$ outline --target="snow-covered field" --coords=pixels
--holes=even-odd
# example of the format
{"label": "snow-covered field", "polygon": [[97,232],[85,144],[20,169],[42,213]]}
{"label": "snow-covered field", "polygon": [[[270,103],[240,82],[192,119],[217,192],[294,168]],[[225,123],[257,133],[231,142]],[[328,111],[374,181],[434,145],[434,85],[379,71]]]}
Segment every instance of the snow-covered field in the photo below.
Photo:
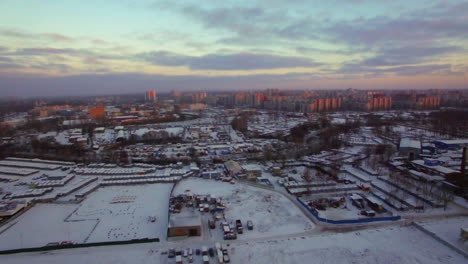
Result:
{"label": "snow-covered field", "polygon": [[[151,185],[127,186],[118,186],[101,188],[97,191],[92,193],[81,205],[77,211],[73,213],[69,219],[71,221],[93,219],[99,219],[99,223],[93,231],[86,242],[116,241],[143,238],[147,237],[152,238],[158,237],[162,240],[166,238],[168,214],[168,208],[169,194],[173,184],[153,184]],[[157,220],[154,222],[149,222],[148,217],[156,216]]]}
{"label": "snow-covered field", "polygon": [[390,228],[384,229],[338,234],[332,234],[303,238],[250,242],[231,246],[231,263],[255,263],[259,264],[282,263],[328,263],[332,264],[343,263],[418,263],[466,263],[463,257],[418,230],[414,228]]}
{"label": "snow-covered field", "polygon": [[464,241],[460,239],[461,228],[468,228],[468,217],[456,217],[458,218],[453,218],[441,220],[433,221],[427,221],[420,223],[424,228],[434,233],[439,237],[444,240],[461,249],[468,252],[468,241]]}
{"label": "snow-covered field", "polygon": [[40,204],[39,204],[32,208],[19,218],[12,222],[4,226],[0,230],[0,248],[1,250],[44,246],[51,242],[59,242],[66,241],[83,242],[92,229],[96,222],[95,220],[91,221],[65,222],[64,219],[76,209],[77,205]]}
{"label": "snow-covered field", "polygon": [[[229,248],[231,263],[254,263],[259,264],[282,263],[327,263],[334,264],[363,263],[407,264],[422,263],[427,264],[438,263],[451,264],[466,263],[466,259],[462,256],[434,240],[422,232],[412,227],[397,228],[399,227],[348,233],[315,235],[311,237],[304,237],[273,239],[265,241],[231,241]],[[174,259],[168,259],[166,254],[161,256],[161,252],[175,246],[176,243],[165,244],[161,243],[149,243],[151,244],[130,245],[51,251],[46,254],[40,252],[36,253],[20,254],[0,256],[1,264],[39,263],[60,264],[65,263],[72,264],[103,263],[130,263],[134,264],[151,263],[174,263]],[[212,243],[198,242],[192,245],[186,245],[196,249],[206,246],[214,247]],[[201,256],[195,256],[195,263],[201,263]],[[209,263],[216,263],[212,257]],[[184,263],[188,263],[187,259],[183,259]]]}
{"label": "snow-covered field", "polygon": [[183,193],[188,190],[195,194],[210,194],[222,199],[226,206],[225,214],[226,220],[232,220],[241,219],[245,226],[246,220],[252,220],[254,224],[254,230],[245,230],[243,234],[238,236],[238,239],[256,238],[270,236],[303,232],[314,228],[314,225],[295,205],[282,195],[275,192],[244,185],[237,183],[234,186],[228,183],[210,180],[198,179],[189,179],[181,182],[176,186],[174,193],[175,195]]}
{"label": "snow-covered field", "polygon": [[[70,241],[78,243],[128,240],[142,238],[154,238],[159,237],[162,241],[166,238],[168,214],[168,202],[172,184],[151,184],[153,185],[121,186],[100,188],[94,192],[79,205],[75,204],[38,204],[14,221],[3,226],[0,230],[0,249],[8,249],[45,246],[47,243],[54,242]],[[151,216],[157,217],[155,222],[148,221]]]}

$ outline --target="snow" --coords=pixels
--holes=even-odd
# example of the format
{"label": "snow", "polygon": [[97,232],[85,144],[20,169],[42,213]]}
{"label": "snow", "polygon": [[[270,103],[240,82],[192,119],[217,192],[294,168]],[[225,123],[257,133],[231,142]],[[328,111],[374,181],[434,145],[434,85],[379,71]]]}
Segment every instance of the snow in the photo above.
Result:
{"label": "snow", "polygon": [[[87,199],[82,202],[78,210],[71,215],[69,220],[73,221],[78,220],[92,220],[99,219],[98,225],[89,237],[88,242],[92,242],[113,241],[135,239],[146,237],[151,238],[159,237],[161,240],[166,237],[169,195],[172,184],[151,184],[153,185],[133,186],[123,186],[102,188],[90,194]],[[153,223],[147,220],[151,216],[156,216],[157,221]],[[116,203],[118,200],[127,202],[120,203]]]}
{"label": "snow", "polygon": [[426,221],[420,223],[423,227],[430,231],[434,233],[439,237],[453,245],[467,252],[468,252],[468,241],[463,242],[460,238],[461,228],[468,228],[468,217],[456,217],[458,218],[453,218],[440,220],[436,221]]}
{"label": "snow", "polygon": [[[162,240],[166,239],[169,195],[173,184],[150,184],[152,185],[125,186],[100,188],[92,193],[80,204],[38,204],[14,221],[13,225],[7,224],[0,229],[0,249],[11,249],[25,247],[39,247],[51,242],[71,241],[77,243],[113,241],[136,239],[147,237],[152,238],[158,237]],[[157,220],[153,222],[148,221],[149,216],[155,216]],[[112,203],[117,201],[125,201],[122,203]]]}
{"label": "snow", "polygon": [[421,142],[417,140],[413,140],[409,138],[402,138],[400,144],[400,148],[410,148],[421,149]]}
{"label": "snow", "polygon": [[[282,195],[278,193],[237,183],[234,185],[224,182],[200,179],[188,179],[179,183],[174,190],[174,195],[183,194],[186,190],[190,190],[193,194],[209,194],[221,198],[226,207],[225,216],[228,221],[239,219],[245,224],[247,220],[252,220],[254,225],[254,230],[245,230],[243,234],[239,235],[238,239],[256,238],[269,236],[303,232],[308,230],[312,230],[315,226],[295,205]],[[221,233],[217,238],[221,239]]]}
{"label": "snow", "polygon": [[[266,240],[233,241],[229,242],[228,250],[232,263],[254,263],[258,264],[283,263],[322,263],[326,264],[371,263],[399,263],[403,264],[422,263],[428,264],[442,263],[451,264],[466,263],[464,257],[444,246],[427,235],[413,227],[398,227],[346,233],[328,233],[289,237],[279,237]],[[51,251],[46,254],[40,253],[31,253],[0,256],[2,264],[41,263],[59,264],[104,263],[130,263],[134,264],[153,263],[174,263],[174,259],[168,259],[167,255],[162,255],[161,252],[179,246],[180,242],[160,243],[138,244],[106,247],[98,247]],[[197,242],[184,245],[180,247],[200,248],[204,246],[214,247],[214,242]],[[201,263],[201,256],[194,256],[195,263]],[[214,257],[209,262],[213,263]],[[221,243],[224,247],[227,243]]]}
{"label": "snow", "polygon": [[0,229],[0,249],[4,250],[9,249],[45,246],[47,243],[54,242],[68,241],[83,242],[86,236],[95,224],[95,221],[86,221],[72,222],[64,221],[77,207],[77,205],[40,204],[39,204],[32,208],[19,218],[13,222],[13,225],[8,224]]}
{"label": "snow", "polygon": [[387,229],[338,234],[324,235],[308,238],[304,237],[298,238],[257,242],[231,246],[231,259],[233,263],[334,263],[440,263],[465,263],[463,257],[455,253],[414,228],[391,228]]}

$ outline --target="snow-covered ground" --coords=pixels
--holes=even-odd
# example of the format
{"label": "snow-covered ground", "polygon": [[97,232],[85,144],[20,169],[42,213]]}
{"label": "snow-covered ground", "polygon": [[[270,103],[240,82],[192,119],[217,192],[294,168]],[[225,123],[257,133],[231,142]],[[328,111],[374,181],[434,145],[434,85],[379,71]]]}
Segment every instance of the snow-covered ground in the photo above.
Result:
{"label": "snow-covered ground", "polygon": [[303,232],[314,228],[314,224],[290,201],[282,195],[278,193],[237,183],[233,185],[228,183],[210,180],[198,179],[188,179],[179,183],[174,190],[174,195],[181,194],[188,190],[195,194],[210,194],[222,199],[226,206],[225,214],[226,220],[232,220],[241,219],[245,226],[246,220],[252,220],[254,225],[254,230],[245,230],[243,234],[238,236],[238,239],[254,238]]}
{"label": "snow-covered ground", "polygon": [[[82,202],[78,210],[70,216],[69,221],[73,221],[99,219],[99,222],[91,234],[86,242],[96,242],[126,240],[144,238],[154,238],[159,237],[162,241],[166,238],[168,214],[168,210],[169,194],[173,184],[150,184],[152,185],[129,186],[118,186],[102,188],[92,193],[86,200]],[[149,222],[148,217],[156,216],[157,220],[154,222]]]}
{"label": "snow-covered ground", "polygon": [[39,204],[32,208],[19,218],[7,224],[0,229],[0,248],[1,250],[44,246],[51,242],[60,242],[64,241],[83,242],[92,229],[96,222],[95,220],[89,221],[65,222],[64,219],[76,209],[77,205],[40,204]]}
{"label": "snow-covered ground", "polygon": [[[75,243],[97,242],[126,240],[144,238],[155,238],[166,239],[169,197],[172,184],[150,184],[152,185],[120,186],[100,188],[92,193],[80,204],[38,204],[14,221],[3,226],[0,230],[0,249],[8,249],[45,246],[47,243],[54,242],[71,241]],[[155,222],[149,221],[149,217],[157,217]]]}
{"label": "snow-covered ground", "polygon": [[455,218],[451,218],[442,220],[432,221],[426,221],[418,223],[428,230],[436,234],[437,236],[455,246],[467,252],[468,252],[468,241],[463,241],[460,236],[461,228],[468,228],[468,217],[459,217]]}
{"label": "snow-covered ground", "polygon": [[386,229],[365,231],[349,233],[324,235],[307,238],[300,238],[244,243],[231,246],[231,259],[232,263],[316,263],[404,263],[466,263],[464,258],[423,233],[413,228],[390,228]]}
{"label": "snow-covered ground", "polygon": [[[330,233],[308,237],[280,238],[261,241],[230,241],[229,252],[232,263],[254,263],[258,264],[283,263],[328,263],[332,264],[363,263],[393,263],[406,264],[421,263],[430,264],[434,263],[457,264],[466,263],[466,259],[462,256],[441,244],[422,232],[412,227],[398,227],[373,230],[334,234]],[[40,252],[36,253],[20,254],[0,256],[1,264],[40,263],[59,264],[66,263],[70,264],[97,263],[130,263],[134,264],[147,263],[174,263],[174,259],[169,259],[160,253],[178,245],[176,241],[172,243],[156,243],[103,247],[51,251],[46,254]],[[197,242],[187,246],[198,248],[205,246],[214,247],[212,243]],[[201,256],[195,256],[195,263],[201,263]],[[210,258],[210,263],[217,263],[214,258]],[[184,258],[184,263],[189,262]]]}

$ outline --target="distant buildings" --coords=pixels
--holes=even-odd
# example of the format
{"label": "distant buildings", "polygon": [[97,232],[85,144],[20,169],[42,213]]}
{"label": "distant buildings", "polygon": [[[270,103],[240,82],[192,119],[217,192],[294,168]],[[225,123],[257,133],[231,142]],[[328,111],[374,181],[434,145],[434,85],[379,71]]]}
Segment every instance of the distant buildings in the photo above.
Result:
{"label": "distant buildings", "polygon": [[198,103],[199,102],[203,100],[207,97],[207,93],[205,92],[198,92],[200,93],[195,93],[191,95],[192,102]]}
{"label": "distant buildings", "polygon": [[145,101],[154,102],[156,102],[157,99],[157,95],[155,90],[149,90],[145,92]]}
{"label": "distant buildings", "polygon": [[90,118],[93,119],[103,119],[105,116],[105,108],[103,104],[100,104],[94,107],[90,108],[89,113]]}
{"label": "distant buildings", "polygon": [[312,103],[309,104],[309,112],[313,112],[336,111],[340,109],[341,105],[341,98],[316,98],[318,99],[313,99]]}
{"label": "distant buildings", "polygon": [[390,110],[392,106],[392,97],[384,95],[385,94],[371,94],[366,105],[366,110],[369,111],[379,111]]}
{"label": "distant buildings", "polygon": [[439,95],[418,94],[412,93],[400,93],[393,95],[394,108],[399,109],[434,109],[440,107],[441,99]]}
{"label": "distant buildings", "polygon": [[440,96],[434,96],[422,95],[418,97],[417,96],[416,104],[416,108],[419,109],[430,109],[437,108],[440,106],[440,102],[441,102]]}

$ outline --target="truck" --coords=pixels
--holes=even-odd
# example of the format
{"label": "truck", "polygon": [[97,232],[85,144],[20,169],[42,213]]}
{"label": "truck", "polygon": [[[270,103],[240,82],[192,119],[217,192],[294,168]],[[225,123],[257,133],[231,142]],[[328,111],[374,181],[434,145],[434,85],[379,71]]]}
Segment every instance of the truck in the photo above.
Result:
{"label": "truck", "polygon": [[243,233],[243,228],[242,223],[240,219],[237,219],[236,222],[236,228],[238,233],[241,234]]}
{"label": "truck", "polygon": [[221,250],[219,249],[217,249],[217,253],[218,261],[219,263],[223,263],[224,259],[223,258],[223,254]]}

